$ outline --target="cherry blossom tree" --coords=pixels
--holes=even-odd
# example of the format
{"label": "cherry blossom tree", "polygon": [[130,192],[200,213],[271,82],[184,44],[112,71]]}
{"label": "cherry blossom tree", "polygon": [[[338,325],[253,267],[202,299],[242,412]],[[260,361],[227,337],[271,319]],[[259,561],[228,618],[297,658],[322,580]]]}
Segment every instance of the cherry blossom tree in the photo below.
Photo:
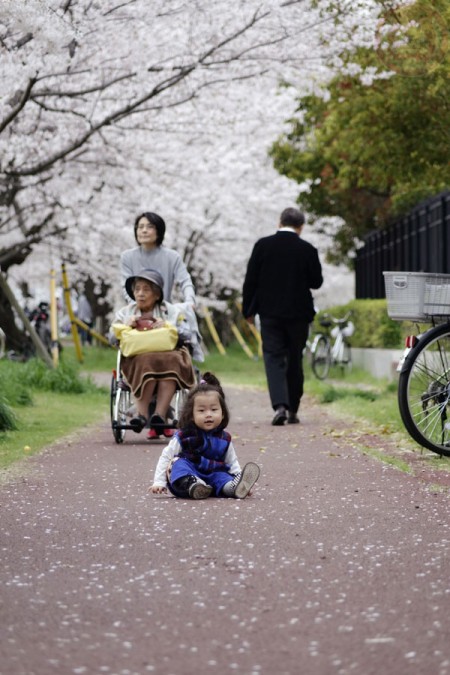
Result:
{"label": "cherry blossom tree", "polygon": [[[112,304],[118,299],[118,258],[121,250],[133,244],[132,223],[136,214],[145,209],[158,210],[168,223],[166,242],[185,253],[201,292],[217,292],[218,287],[240,288],[244,267],[255,239],[273,229],[281,208],[295,201],[298,186],[274,172],[266,153],[294,107],[297,88],[313,88],[325,72],[324,59],[333,52],[332,40],[326,48],[322,36],[333,31],[333,15],[323,15],[318,4],[303,0],[249,0],[231,3],[226,0],[152,0],[23,0],[0,0],[0,50],[3,75],[0,87],[0,267],[16,285],[26,280],[35,285],[64,259],[74,281],[89,276],[110,286]],[[12,332],[11,314],[5,302],[0,300],[0,326]]]}

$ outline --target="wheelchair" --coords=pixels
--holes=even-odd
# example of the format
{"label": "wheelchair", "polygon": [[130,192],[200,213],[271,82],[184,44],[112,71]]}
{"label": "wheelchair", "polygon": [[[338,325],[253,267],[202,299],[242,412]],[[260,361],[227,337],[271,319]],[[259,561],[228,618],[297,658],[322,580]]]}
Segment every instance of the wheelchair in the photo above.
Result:
{"label": "wheelchair", "polygon": [[[131,390],[124,378],[121,367],[121,353],[118,349],[116,367],[113,371],[112,376],[110,394],[110,412],[112,432],[116,443],[120,444],[123,443],[127,431],[131,430],[136,433],[136,429],[129,424],[129,419],[134,415],[131,411],[133,404],[133,399]],[[172,429],[176,429],[181,412],[188,393],[187,389],[177,389],[171,402],[168,413],[168,422],[161,430]],[[155,406],[154,400],[150,405],[149,410],[149,417],[153,414]],[[198,369],[194,368],[197,380],[199,376]]]}

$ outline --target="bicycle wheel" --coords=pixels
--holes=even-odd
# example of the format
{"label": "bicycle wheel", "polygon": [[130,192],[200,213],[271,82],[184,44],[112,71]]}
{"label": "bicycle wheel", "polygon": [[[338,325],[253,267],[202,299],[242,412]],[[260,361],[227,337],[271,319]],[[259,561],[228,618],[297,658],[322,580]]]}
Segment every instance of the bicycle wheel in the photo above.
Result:
{"label": "bicycle wheel", "polygon": [[312,366],[312,346],[308,339],[305,345],[304,349],[303,350],[302,356],[306,363],[310,366]]}
{"label": "bicycle wheel", "polygon": [[344,372],[350,373],[352,369],[352,359],[351,348],[350,344],[344,341],[342,345],[341,356],[340,364]]}
{"label": "bicycle wheel", "polygon": [[331,357],[329,341],[325,335],[317,335],[311,348],[312,358],[312,369],[316,377],[321,380],[325,379],[327,377],[331,363]]}
{"label": "bicycle wheel", "polygon": [[6,352],[5,346],[6,344],[6,336],[3,330],[0,327],[0,359],[4,357]]}
{"label": "bicycle wheel", "polygon": [[116,387],[113,411],[113,419],[112,423],[113,433],[116,443],[122,443],[125,437],[125,427],[127,424],[127,416],[126,414],[130,406],[130,391],[126,388],[122,388],[119,384]]}
{"label": "bicycle wheel", "polygon": [[424,334],[407,356],[399,378],[398,400],[401,417],[407,431],[416,442],[426,448],[441,455],[450,456],[450,424],[447,420],[447,409],[450,403],[450,324],[444,324],[431,329]]}

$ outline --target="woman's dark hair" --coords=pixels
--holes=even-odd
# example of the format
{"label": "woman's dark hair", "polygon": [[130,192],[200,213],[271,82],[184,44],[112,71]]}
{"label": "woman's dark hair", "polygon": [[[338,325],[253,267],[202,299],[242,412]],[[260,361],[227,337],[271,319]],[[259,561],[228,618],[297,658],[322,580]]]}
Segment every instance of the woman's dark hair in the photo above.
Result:
{"label": "woman's dark hair", "polygon": [[215,375],[209,372],[205,372],[201,377],[200,383],[190,390],[179,419],[178,427],[181,429],[194,425],[194,420],[193,411],[195,398],[197,394],[201,394],[213,391],[217,393],[222,410],[223,418],[218,428],[224,429],[229,425],[230,415],[225,399],[225,395],[219,381]]}
{"label": "woman's dark hair", "polygon": [[151,212],[144,212],[139,215],[135,220],[134,227],[134,232],[136,241],[138,244],[137,231],[138,223],[140,219],[144,217],[152,224],[156,227],[157,235],[157,245],[161,245],[164,239],[165,234],[166,226],[165,222],[162,217],[155,213]]}

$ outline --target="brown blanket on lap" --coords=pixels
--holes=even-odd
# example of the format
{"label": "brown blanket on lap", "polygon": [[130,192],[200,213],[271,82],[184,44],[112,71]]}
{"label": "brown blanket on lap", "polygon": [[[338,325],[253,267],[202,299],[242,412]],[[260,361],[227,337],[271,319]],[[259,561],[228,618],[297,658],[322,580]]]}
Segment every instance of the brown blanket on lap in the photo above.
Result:
{"label": "brown blanket on lap", "polygon": [[132,390],[133,394],[137,399],[141,398],[144,383],[150,380],[174,380],[177,384],[177,388],[187,389],[191,388],[195,383],[195,375],[190,355],[187,349],[183,348],[171,351],[161,352],[147,353],[129,357],[122,357],[121,361],[123,373]]}

